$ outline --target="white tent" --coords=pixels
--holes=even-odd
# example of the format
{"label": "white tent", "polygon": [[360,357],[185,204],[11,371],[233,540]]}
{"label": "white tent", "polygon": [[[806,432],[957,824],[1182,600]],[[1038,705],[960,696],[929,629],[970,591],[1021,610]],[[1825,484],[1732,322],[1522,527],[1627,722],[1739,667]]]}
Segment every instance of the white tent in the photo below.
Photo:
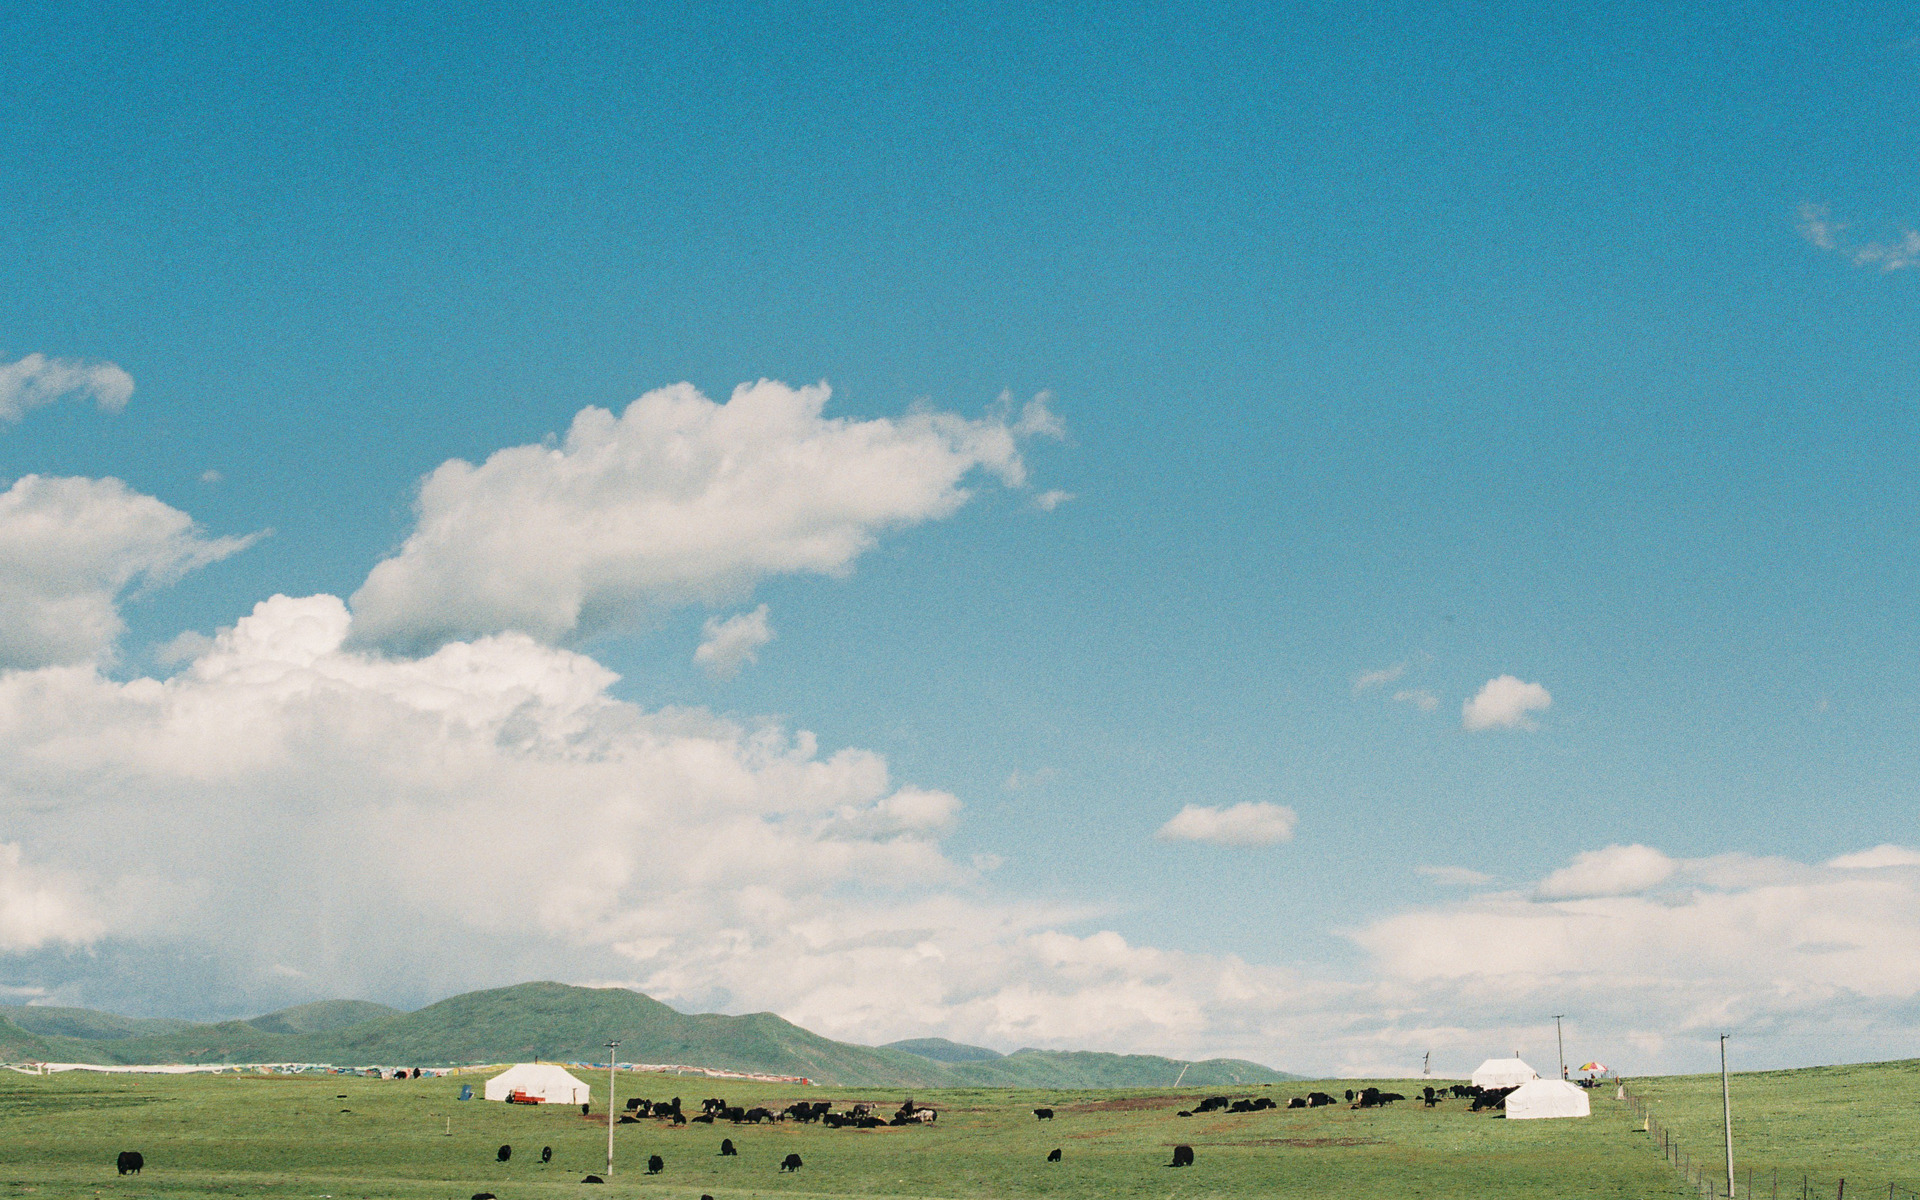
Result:
{"label": "white tent", "polygon": [[1586,1090],[1570,1082],[1559,1080],[1536,1079],[1521,1086],[1506,1097],[1505,1112],[1507,1119],[1521,1119],[1585,1117],[1590,1115],[1590,1104]]}
{"label": "white tent", "polygon": [[488,1080],[484,1088],[484,1099],[491,1101],[505,1101],[515,1091],[548,1103],[580,1104],[589,1102],[589,1086],[555,1064],[516,1064]]}
{"label": "white tent", "polygon": [[1516,1056],[1511,1058],[1499,1058],[1486,1060],[1471,1076],[1471,1081],[1474,1086],[1491,1089],[1516,1087],[1539,1078],[1536,1071]]}

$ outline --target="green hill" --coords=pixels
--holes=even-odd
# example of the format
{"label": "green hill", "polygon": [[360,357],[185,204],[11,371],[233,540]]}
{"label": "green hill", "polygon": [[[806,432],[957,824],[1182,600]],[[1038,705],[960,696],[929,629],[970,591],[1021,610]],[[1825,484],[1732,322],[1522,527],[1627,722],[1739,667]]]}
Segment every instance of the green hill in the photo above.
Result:
{"label": "green hill", "polygon": [[1170,1085],[1185,1072],[1185,1084],[1203,1086],[1275,1082],[1295,1077],[1238,1059],[1190,1063],[1153,1056],[1026,1050],[986,1059],[938,1059],[923,1052],[944,1047],[947,1053],[994,1053],[937,1039],[920,1039],[919,1050],[854,1045],[822,1037],[768,1012],[747,1015],[685,1014],[630,989],[586,988],[544,982],[463,994],[409,1013],[359,1001],[331,1001],[292,1008],[249,1020],[206,1024],[132,1019],[74,1009],[0,1008],[0,1055],[10,1061],[67,1061],[113,1063],[316,1062],[434,1066],[531,1060],[606,1061],[606,1040],[618,1038],[621,1061],[688,1065],[765,1074],[801,1075],[823,1083],[912,1087],[1149,1087]]}
{"label": "green hill", "polygon": [[271,1033],[308,1034],[330,1032],[385,1017],[403,1015],[401,1010],[371,1002],[352,1000],[331,1000],[296,1006],[251,1019],[245,1023],[256,1029]]}
{"label": "green hill", "polygon": [[957,1043],[941,1038],[924,1038],[898,1041],[886,1044],[880,1048],[899,1050],[936,1061],[950,1063],[988,1061],[1005,1057],[998,1052],[986,1048]]}

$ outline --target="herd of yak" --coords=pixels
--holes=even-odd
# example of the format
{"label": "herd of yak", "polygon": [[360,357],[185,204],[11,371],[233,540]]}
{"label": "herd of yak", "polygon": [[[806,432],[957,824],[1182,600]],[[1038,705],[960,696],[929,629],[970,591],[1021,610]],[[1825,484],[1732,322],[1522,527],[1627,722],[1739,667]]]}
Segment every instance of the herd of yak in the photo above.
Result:
{"label": "herd of yak", "polygon": [[[1486,1088],[1470,1085],[1455,1085],[1441,1088],[1426,1086],[1418,1098],[1428,1109],[1448,1098],[1470,1099],[1472,1111],[1503,1108],[1506,1096],[1515,1088]],[[1186,1117],[1216,1111],[1231,1113],[1247,1113],[1282,1107],[1267,1097],[1234,1100],[1221,1096],[1207,1098],[1191,1110],[1182,1110],[1176,1115]],[[1404,1094],[1368,1087],[1358,1091],[1345,1091],[1345,1102],[1353,1109],[1380,1107],[1408,1099]],[[1341,1103],[1333,1095],[1316,1091],[1304,1097],[1291,1097],[1284,1107],[1288,1109],[1315,1108]],[[1051,1117],[1051,1110],[1035,1110],[1037,1116]]]}
{"label": "herd of yak", "polygon": [[[727,1123],[742,1124],[789,1121],[821,1124],[826,1127],[863,1129],[933,1124],[939,1112],[908,1098],[890,1119],[877,1115],[873,1104],[857,1103],[844,1113],[832,1112],[832,1101],[797,1102],[777,1111],[764,1107],[742,1108],[715,1097],[701,1101],[699,1116],[686,1117],[680,1096],[664,1102],[630,1098],[617,1122],[624,1125],[650,1118],[675,1125]],[[1472,1100],[1472,1111],[1501,1108],[1514,1088],[1491,1089],[1466,1084],[1439,1088],[1426,1086],[1418,1098],[1429,1109],[1449,1098]],[[1270,1097],[1234,1099],[1216,1095],[1176,1114],[1183,1118],[1213,1112],[1250,1113],[1283,1107]],[[1353,1109],[1376,1108],[1407,1099],[1404,1094],[1371,1087],[1345,1091],[1345,1102]],[[1314,1091],[1303,1097],[1293,1097],[1283,1106],[1287,1109],[1318,1108],[1341,1102],[1329,1093]],[[115,1163],[120,1174],[140,1173],[145,1164],[140,1152],[122,1152]],[[1175,1146],[1172,1167],[1191,1166],[1195,1158],[1190,1145]],[[798,1154],[789,1153],[780,1164],[781,1172],[797,1172],[803,1164]],[[657,1154],[648,1158],[647,1173],[657,1175],[664,1171],[664,1160]],[[720,1157],[738,1155],[731,1139],[722,1139]],[[1055,1114],[1051,1107],[1032,1110],[1037,1120],[1052,1120]],[[501,1145],[496,1160],[505,1164],[512,1156],[511,1145]],[[1049,1163],[1061,1162],[1062,1150],[1054,1149],[1046,1156]],[[542,1149],[541,1163],[551,1162],[551,1146]],[[494,1200],[490,1193],[477,1193],[472,1200]],[[589,1174],[583,1182],[602,1183],[601,1177]]]}
{"label": "herd of yak", "polygon": [[797,1102],[777,1111],[763,1107],[746,1108],[730,1105],[724,1099],[712,1098],[701,1101],[701,1114],[688,1118],[684,1113],[680,1096],[659,1102],[638,1098],[627,1100],[625,1113],[619,1117],[619,1123],[628,1124],[651,1118],[675,1125],[710,1124],[725,1121],[735,1124],[756,1124],[789,1120],[805,1123],[817,1122],[828,1128],[849,1128],[864,1129],[932,1124],[939,1117],[936,1109],[915,1104],[909,1097],[890,1119],[878,1116],[873,1104],[857,1103],[844,1113],[832,1112],[832,1101]]}

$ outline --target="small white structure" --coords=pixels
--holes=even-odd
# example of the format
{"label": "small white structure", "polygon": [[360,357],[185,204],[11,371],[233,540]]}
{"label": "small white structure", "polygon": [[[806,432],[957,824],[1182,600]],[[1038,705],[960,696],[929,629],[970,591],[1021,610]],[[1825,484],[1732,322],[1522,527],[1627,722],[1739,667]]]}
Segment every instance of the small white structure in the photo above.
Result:
{"label": "small white structure", "polygon": [[1505,1098],[1505,1115],[1508,1120],[1525,1119],[1585,1117],[1590,1116],[1590,1103],[1586,1090],[1570,1082],[1560,1080],[1536,1079],[1521,1086]]}
{"label": "small white structure", "polygon": [[1516,1057],[1489,1059],[1473,1072],[1470,1082],[1475,1086],[1488,1089],[1499,1089],[1517,1087],[1539,1078],[1538,1073],[1522,1060]]}
{"label": "small white structure", "polygon": [[484,1098],[490,1101],[505,1101],[516,1092],[545,1103],[570,1104],[589,1103],[590,1091],[587,1085],[559,1066],[534,1063],[515,1065],[484,1083]]}

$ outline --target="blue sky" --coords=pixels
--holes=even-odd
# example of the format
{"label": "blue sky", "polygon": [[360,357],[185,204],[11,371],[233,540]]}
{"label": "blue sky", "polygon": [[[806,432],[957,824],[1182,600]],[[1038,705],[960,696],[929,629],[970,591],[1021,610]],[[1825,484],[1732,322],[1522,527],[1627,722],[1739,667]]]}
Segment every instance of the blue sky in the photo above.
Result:
{"label": "blue sky", "polygon": [[[1834,884],[1834,857],[1920,842],[1914,823],[1914,361],[1915,88],[1920,31],[1903,9],[1629,8],[1593,13],[1418,5],[1369,12],[982,7],[918,14],[708,6],[673,14],[581,5],[492,13],[336,5],[319,12],[26,5],[0,17],[0,365],[30,356],[119,365],[136,383],[121,412],[70,395],[0,427],[0,477],[116,478],[196,520],[203,537],[263,537],[171,582],[116,591],[126,631],[92,661],[117,684],[182,669],[155,647],[231,627],[272,594],[349,596],[413,534],[419,482],[443,463],[564,436],[576,413],[686,381],[717,402],[756,379],[832,386],[825,415],[865,423],[921,407],[977,420],[1046,392],[1066,434],[1022,441],[1023,487],[975,469],[956,511],[887,524],[840,575],[770,570],[712,602],[633,593],[609,631],[557,640],[621,675],[608,694],[647,713],[688,708],[815,733],[823,756],[851,747],[885,756],[893,785],[950,793],[964,806],[937,840],[945,862],[991,864],[955,895],[1060,908],[1043,926],[1344,987],[1436,989],[1389,936],[1404,918],[1469,960],[1488,911],[1562,912],[1547,881],[1582,854],[1646,845],[1680,866],[1558,903],[1762,905]],[[1542,966],[1557,983],[1492,1018],[1475,998],[1500,972],[1445,975],[1461,999],[1407,1028],[1304,1032],[1220,1010],[1190,1026],[1115,1023],[1108,1038],[1329,1068],[1397,1063],[1437,1040],[1466,1066],[1587,999],[1586,1036],[1659,1065],[1697,1065],[1726,1014],[1693,1007],[1639,1028],[1635,996]],[[503,982],[522,966],[665,988],[679,1004],[766,1005],[853,1038],[930,1033],[1089,1044],[1101,1030],[953,1015],[935,997],[901,1030],[757,983],[773,960],[626,975],[584,950],[579,960],[507,957],[430,980],[301,970],[270,987],[241,965],[166,1002],[198,1013],[342,987],[412,1003],[439,983]],[[1757,1054],[1788,1062],[1920,1052],[1919,983],[1827,964],[1784,979],[1728,965]],[[7,981],[29,996],[120,1003],[181,937],[82,924],[16,936]],[[36,775],[6,785],[20,862],[73,871],[67,790]],[[1248,847],[1154,838],[1183,806],[1291,808],[1292,840]],[[703,623],[766,605],[774,637],[731,679],[694,663]],[[1462,704],[1506,674],[1551,693],[1523,726],[1464,729]],[[1826,953],[1898,944],[1915,922],[1877,914],[1852,932],[1772,934]],[[1831,986],[1858,1021],[1826,1025],[1773,995]],[[1909,862],[1867,869],[1906,914]],[[74,967],[80,945],[127,955],[111,974]],[[220,929],[237,963],[272,938]],[[1622,948],[1606,974],[1661,973]]]}

